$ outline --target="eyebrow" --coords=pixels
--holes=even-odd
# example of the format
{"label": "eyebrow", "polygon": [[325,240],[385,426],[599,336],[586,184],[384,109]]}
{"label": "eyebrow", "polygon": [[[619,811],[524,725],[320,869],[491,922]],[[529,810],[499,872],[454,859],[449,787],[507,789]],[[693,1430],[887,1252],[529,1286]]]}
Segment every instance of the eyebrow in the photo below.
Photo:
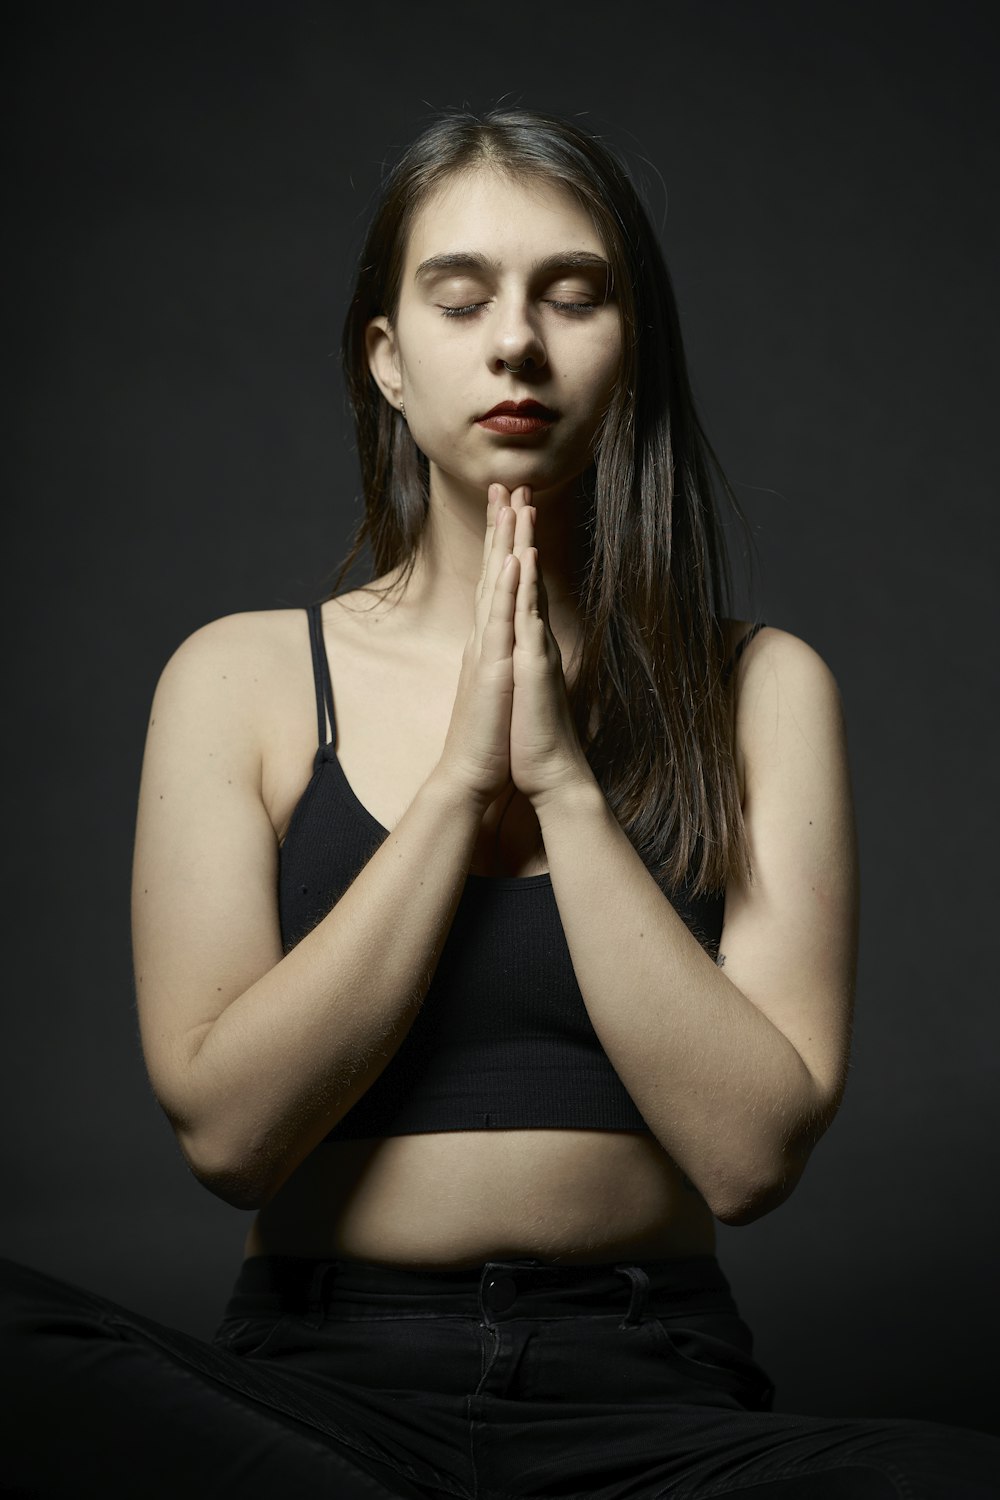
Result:
{"label": "eyebrow", "polygon": [[[479,253],[460,251],[430,257],[418,264],[413,277],[418,281],[430,280],[441,274],[463,272],[482,275],[497,274],[500,270],[500,262]],[[533,263],[531,270],[533,275],[550,274],[561,271],[577,269],[596,269],[604,272],[608,288],[611,283],[611,266],[605,258],[592,252],[580,251],[566,251],[554,254]]]}

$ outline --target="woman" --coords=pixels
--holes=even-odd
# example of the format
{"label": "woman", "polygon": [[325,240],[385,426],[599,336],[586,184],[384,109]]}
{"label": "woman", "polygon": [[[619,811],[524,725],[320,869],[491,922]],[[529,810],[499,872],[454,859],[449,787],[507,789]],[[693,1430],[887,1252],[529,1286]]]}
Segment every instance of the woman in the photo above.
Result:
{"label": "woman", "polygon": [[366,518],[337,583],[368,539],[378,578],[315,607],[229,616],[195,631],[168,662],[155,692],[143,769],[132,889],[136,983],[143,1046],[153,1087],[196,1178],[232,1206],[256,1211],[232,1297],[211,1346],[26,1268],[7,1265],[14,1403],[13,1482],[36,1493],[524,1497],[992,1496],[1000,1442],[936,1424],[781,1416],[714,1253],[714,1220],[746,1224],[786,1199],[837,1108],[845,1083],[856,953],[857,869],[844,729],[836,683],[816,652],[788,632],[724,616],[729,578],[668,275],[642,207],[620,166],[579,127],[525,111],[442,118],[407,151],[387,183],[364,250],[343,344],[365,486]]}

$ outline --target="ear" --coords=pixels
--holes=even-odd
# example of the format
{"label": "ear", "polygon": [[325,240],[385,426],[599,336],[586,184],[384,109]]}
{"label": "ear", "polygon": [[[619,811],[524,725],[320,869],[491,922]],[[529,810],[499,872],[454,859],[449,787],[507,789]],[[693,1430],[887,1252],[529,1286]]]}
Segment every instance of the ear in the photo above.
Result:
{"label": "ear", "polygon": [[386,315],[378,315],[366,325],[365,335],[366,351],[370,371],[386,399],[397,411],[402,401],[402,385],[396,341],[393,329]]}

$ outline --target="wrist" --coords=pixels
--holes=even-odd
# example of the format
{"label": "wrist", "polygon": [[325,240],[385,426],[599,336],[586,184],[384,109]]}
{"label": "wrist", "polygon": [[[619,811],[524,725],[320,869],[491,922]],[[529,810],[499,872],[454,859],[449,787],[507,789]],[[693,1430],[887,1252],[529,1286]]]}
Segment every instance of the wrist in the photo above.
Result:
{"label": "wrist", "polygon": [[473,791],[459,779],[452,775],[440,761],[433,769],[421,788],[422,794],[434,800],[438,805],[443,816],[451,818],[467,818],[472,826],[477,830],[492,800],[489,796]]}
{"label": "wrist", "polygon": [[589,764],[585,762],[579,769],[552,786],[529,797],[531,804],[543,833],[547,821],[571,811],[584,810],[605,805],[604,793]]}

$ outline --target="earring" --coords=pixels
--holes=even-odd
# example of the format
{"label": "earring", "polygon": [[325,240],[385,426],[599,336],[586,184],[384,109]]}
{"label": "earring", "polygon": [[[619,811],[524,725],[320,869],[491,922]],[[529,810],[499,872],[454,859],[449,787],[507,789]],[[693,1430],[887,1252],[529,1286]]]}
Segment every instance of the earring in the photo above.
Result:
{"label": "earring", "polygon": [[404,420],[406,420],[405,407],[401,401],[400,406],[400,413]]}

